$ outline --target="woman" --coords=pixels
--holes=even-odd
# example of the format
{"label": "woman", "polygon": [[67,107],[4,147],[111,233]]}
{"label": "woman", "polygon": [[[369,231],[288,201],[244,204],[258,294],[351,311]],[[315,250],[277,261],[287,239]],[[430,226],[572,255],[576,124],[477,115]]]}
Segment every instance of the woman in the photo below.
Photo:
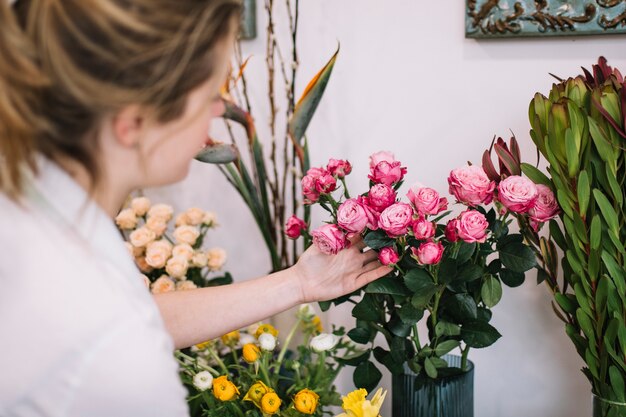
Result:
{"label": "woman", "polygon": [[352,291],[390,271],[378,263],[373,252],[362,253],[363,243],[358,241],[337,256],[325,256],[314,248],[307,250],[296,265],[284,271],[230,286],[166,294],[151,298],[111,221],[132,189],[167,184],[184,178],[195,155],[205,142],[211,119],[223,113],[219,92],[237,29],[240,4],[234,0],[19,0],[11,9],[6,0],[0,0],[0,267],[0,333],[2,337],[0,361],[0,416],[186,416],[185,391],[179,382],[172,350],[213,338],[303,302],[330,299]]}

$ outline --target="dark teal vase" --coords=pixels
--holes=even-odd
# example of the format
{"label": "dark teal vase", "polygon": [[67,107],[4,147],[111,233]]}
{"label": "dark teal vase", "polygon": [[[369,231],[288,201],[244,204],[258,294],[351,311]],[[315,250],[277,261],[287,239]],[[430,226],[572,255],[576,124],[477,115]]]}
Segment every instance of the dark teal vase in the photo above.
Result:
{"label": "dark teal vase", "polygon": [[593,394],[593,417],[626,417],[626,403],[616,402],[603,399]]}
{"label": "dark teal vase", "polygon": [[[456,375],[434,379],[429,379],[416,389],[415,385],[415,375],[406,365],[404,374],[392,375],[392,417],[474,417],[474,400],[473,389],[474,367],[472,362],[468,361],[468,371]],[[451,367],[460,367],[461,357],[453,355],[447,355],[443,357]]]}

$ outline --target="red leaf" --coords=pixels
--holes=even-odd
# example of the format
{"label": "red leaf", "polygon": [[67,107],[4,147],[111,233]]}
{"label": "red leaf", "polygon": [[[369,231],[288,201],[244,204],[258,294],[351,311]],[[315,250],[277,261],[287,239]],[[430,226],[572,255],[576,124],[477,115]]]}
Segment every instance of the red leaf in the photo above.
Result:
{"label": "red leaf", "polygon": [[501,179],[493,164],[491,158],[490,152],[486,150],[485,151],[482,158],[482,165],[483,169],[487,175],[490,180],[498,182]]}

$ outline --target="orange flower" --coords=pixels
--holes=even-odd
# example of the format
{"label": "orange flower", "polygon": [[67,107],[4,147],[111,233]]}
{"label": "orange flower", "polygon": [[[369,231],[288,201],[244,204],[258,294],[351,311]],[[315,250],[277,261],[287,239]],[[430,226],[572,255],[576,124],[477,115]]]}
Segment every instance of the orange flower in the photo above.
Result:
{"label": "orange flower", "polygon": [[256,381],[250,388],[242,400],[246,401],[250,401],[254,403],[257,407],[261,408],[261,401],[264,395],[270,392],[275,392],[271,388],[267,387],[262,381]]}
{"label": "orange flower", "polygon": [[246,362],[251,363],[252,363],[258,360],[260,355],[260,350],[257,346],[252,343],[248,343],[243,346],[243,357]]}
{"label": "orange flower", "polygon": [[295,395],[294,400],[294,405],[297,411],[306,414],[313,414],[315,411],[318,404],[319,399],[319,395],[312,391],[308,389],[302,389]]}
{"label": "orange flower", "polygon": [[237,388],[232,382],[228,380],[227,376],[220,376],[213,381],[213,393],[215,397],[221,401],[228,401],[240,393]]}
{"label": "orange flower", "polygon": [[281,400],[275,392],[269,392],[263,396],[261,400],[261,409],[263,413],[271,415],[276,413],[279,409],[281,404]]}
{"label": "orange flower", "polygon": [[258,339],[259,336],[264,333],[270,333],[272,336],[277,337],[278,333],[278,329],[277,331],[271,324],[261,324],[258,328],[254,336]]}

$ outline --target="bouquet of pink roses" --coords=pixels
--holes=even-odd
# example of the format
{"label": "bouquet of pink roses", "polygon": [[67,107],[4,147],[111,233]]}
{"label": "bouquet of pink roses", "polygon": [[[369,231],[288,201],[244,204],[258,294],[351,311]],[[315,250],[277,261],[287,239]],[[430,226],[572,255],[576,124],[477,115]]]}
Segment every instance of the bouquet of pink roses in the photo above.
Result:
{"label": "bouquet of pink roses", "polygon": [[[523,284],[525,272],[536,266],[535,255],[518,233],[509,233],[508,226],[513,219],[521,216],[538,226],[558,213],[550,190],[539,187],[519,175],[510,175],[497,185],[480,166],[466,166],[452,170],[448,178],[449,190],[462,210],[457,216],[448,211],[448,201],[435,190],[420,184],[413,185],[406,194],[406,201],[399,201],[398,192],[408,170],[389,152],[379,152],[370,156],[369,189],[356,197],[351,197],[343,178],[351,172],[350,162],[331,159],[327,167],[311,168],[301,182],[306,204],[317,204],[330,213],[330,221],[310,233],[314,244],[326,253],[333,254],[348,246],[352,235],[362,235],[369,248],[378,251],[380,263],[394,266],[393,272],[357,292],[333,301],[335,305],[349,300],[355,304],[351,314],[356,318],[356,326],[347,334],[354,342],[371,345],[356,357],[350,358],[349,363],[355,366],[354,383],[369,390],[379,382],[381,373],[371,360],[372,356],[395,374],[404,373],[406,365],[423,380],[466,371],[469,348],[483,348],[495,342],[501,335],[489,322],[492,316],[492,309],[502,298],[502,283],[514,287]],[[306,223],[294,216],[287,223],[287,234],[292,238],[309,234]],[[457,348],[461,351],[462,363],[461,368],[451,368],[442,356]],[[420,340],[417,325],[423,319],[428,329],[428,340]],[[375,346],[374,341],[378,332],[384,336],[388,346]],[[343,189],[340,196],[333,195],[338,189],[338,181]],[[329,301],[321,306],[326,310],[331,305]]]}

